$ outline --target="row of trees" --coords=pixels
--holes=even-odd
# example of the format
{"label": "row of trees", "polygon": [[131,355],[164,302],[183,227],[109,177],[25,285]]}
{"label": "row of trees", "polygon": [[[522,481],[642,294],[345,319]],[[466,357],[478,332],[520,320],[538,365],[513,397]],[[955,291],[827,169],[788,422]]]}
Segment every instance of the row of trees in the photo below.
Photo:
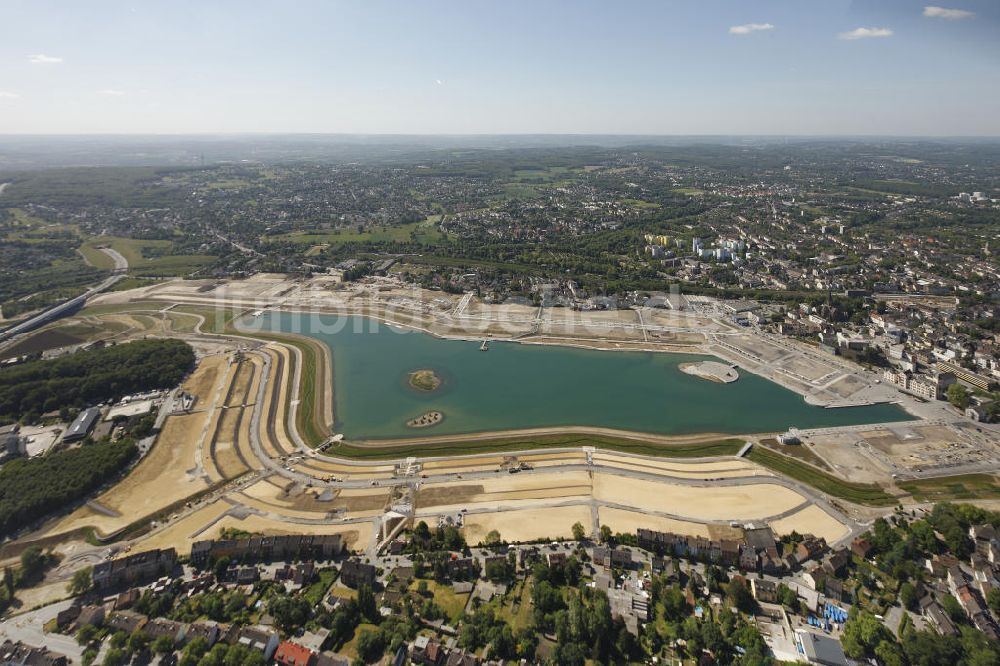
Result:
{"label": "row of trees", "polygon": [[21,420],[32,423],[44,412],[66,408],[81,408],[131,393],[174,387],[195,365],[194,350],[182,340],[161,340],[144,340],[77,353],[50,360],[36,360],[0,370],[0,421]]}

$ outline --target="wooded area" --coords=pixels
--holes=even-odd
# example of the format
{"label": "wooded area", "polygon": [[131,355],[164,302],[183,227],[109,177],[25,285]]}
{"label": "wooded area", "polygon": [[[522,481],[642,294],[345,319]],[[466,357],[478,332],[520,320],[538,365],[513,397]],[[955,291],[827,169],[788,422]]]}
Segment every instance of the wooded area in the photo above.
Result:
{"label": "wooded area", "polygon": [[176,386],[195,365],[194,352],[188,344],[179,340],[140,340],[132,343],[79,352],[52,360],[35,360],[0,370],[0,422],[19,420],[28,423],[35,422],[42,413],[65,408],[82,408],[132,393]]}

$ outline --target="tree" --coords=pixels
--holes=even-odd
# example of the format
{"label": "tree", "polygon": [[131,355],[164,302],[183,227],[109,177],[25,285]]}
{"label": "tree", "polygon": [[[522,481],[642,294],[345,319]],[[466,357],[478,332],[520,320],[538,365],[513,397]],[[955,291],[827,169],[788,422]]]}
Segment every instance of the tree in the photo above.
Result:
{"label": "tree", "polygon": [[357,642],[357,651],[359,658],[366,662],[372,662],[382,656],[385,650],[385,643],[380,631],[365,630],[360,633]]}
{"label": "tree", "polygon": [[126,648],[130,653],[134,654],[143,652],[149,644],[150,640],[148,636],[142,631],[137,629],[130,635],[126,644]]}
{"label": "tree", "polygon": [[45,567],[47,558],[45,556],[41,548],[37,546],[31,546],[22,553],[20,559],[22,580],[29,581],[35,580],[42,572]]}
{"label": "tree", "polygon": [[502,538],[500,532],[494,529],[489,531],[485,536],[483,542],[485,546],[491,547],[499,545],[502,543]]}
{"label": "tree", "polygon": [[874,653],[876,658],[881,666],[906,666],[907,661],[901,647],[895,642],[887,639],[882,639],[875,648]]}
{"label": "tree", "polygon": [[966,615],[962,606],[954,596],[950,594],[943,594],[939,600],[942,607],[953,622],[960,623],[965,621]]}
{"label": "tree", "polygon": [[152,643],[150,647],[153,652],[159,655],[164,655],[172,653],[175,648],[174,640],[169,636],[163,635],[156,638]]}
{"label": "tree", "polygon": [[601,542],[606,544],[611,543],[613,538],[613,534],[611,528],[607,525],[602,525],[600,529],[600,534]]}
{"label": "tree", "polygon": [[689,608],[685,594],[678,585],[675,584],[664,588],[660,601],[663,606],[663,616],[665,620],[675,622],[680,621],[687,617],[689,612]]}
{"label": "tree", "polygon": [[303,626],[309,619],[311,612],[311,606],[307,600],[302,597],[292,597],[284,595],[278,595],[271,599],[268,607],[277,624],[284,630],[288,632]]}
{"label": "tree", "polygon": [[1000,614],[1000,588],[991,587],[986,596],[987,603],[991,610],[996,614]]}
{"label": "tree", "polygon": [[576,522],[571,527],[573,539],[576,541],[583,541],[586,536],[586,532],[584,526],[580,522]]}
{"label": "tree", "polygon": [[970,402],[970,396],[969,392],[965,387],[958,383],[953,383],[946,389],[946,397],[949,403],[959,409],[963,410],[969,406]]}
{"label": "tree", "polygon": [[756,602],[747,586],[740,582],[734,581],[728,584],[727,591],[727,595],[732,606],[745,613],[752,613],[756,606]]}
{"label": "tree", "polygon": [[102,666],[123,666],[128,662],[128,658],[124,650],[116,647],[112,647],[107,652],[102,662]]}
{"label": "tree", "polygon": [[798,596],[795,591],[782,583],[778,585],[777,590],[778,597],[782,605],[790,609],[795,610],[798,608]]}
{"label": "tree", "polygon": [[909,582],[905,582],[900,586],[899,593],[900,602],[904,608],[911,610],[915,608],[917,600],[917,591],[914,585]]}
{"label": "tree", "polygon": [[360,613],[363,618],[373,623],[378,621],[379,616],[374,593],[371,587],[367,585],[361,585],[358,590],[357,600]]}
{"label": "tree", "polygon": [[76,636],[77,643],[82,646],[87,644],[94,640],[98,632],[98,628],[89,624],[82,627],[77,631]]}
{"label": "tree", "polygon": [[207,639],[199,635],[186,645],[183,650],[179,666],[196,666],[200,661],[204,655],[208,652],[209,646]]}
{"label": "tree", "polygon": [[86,567],[75,572],[67,589],[71,595],[78,596],[89,592],[92,586],[92,567]]}
{"label": "tree", "polygon": [[862,659],[872,655],[875,649],[883,640],[892,642],[892,635],[885,626],[868,611],[858,611],[856,606],[852,609],[848,619],[844,626],[842,636],[842,644],[846,654],[854,659]]}

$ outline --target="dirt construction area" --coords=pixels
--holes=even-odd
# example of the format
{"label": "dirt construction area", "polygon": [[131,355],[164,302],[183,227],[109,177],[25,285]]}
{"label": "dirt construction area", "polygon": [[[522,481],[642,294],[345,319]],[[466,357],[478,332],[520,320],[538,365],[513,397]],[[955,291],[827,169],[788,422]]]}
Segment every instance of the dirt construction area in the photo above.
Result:
{"label": "dirt construction area", "polygon": [[50,528],[49,533],[55,534],[93,525],[101,535],[111,534],[144,517],[168,507],[208,488],[211,480],[199,474],[197,468],[199,445],[212,417],[214,397],[221,393],[227,377],[228,356],[211,356],[203,359],[183,386],[184,390],[196,397],[191,413],[170,416],[151,451],[124,480],[86,506],[77,510]]}
{"label": "dirt construction area", "polygon": [[[502,476],[476,480],[422,484],[416,495],[416,514],[425,520],[464,513],[464,529],[469,543],[477,543],[487,531],[496,529],[505,539],[516,540],[567,537],[572,523],[580,521],[589,532],[606,523],[613,531],[627,533],[641,527],[709,537],[733,523],[764,520],[774,525],[777,532],[813,533],[834,541],[849,534],[847,525],[814,504],[806,496],[761,474],[752,464],[743,461],[715,462],[648,461],[648,466],[635,458],[603,454],[602,465],[621,464],[621,474],[610,471],[543,471],[516,477]],[[727,485],[714,485],[705,478],[729,481]],[[649,474],[660,474],[661,479],[649,478]]]}
{"label": "dirt construction area", "polygon": [[826,432],[808,435],[808,446],[843,477],[862,482],[879,482],[891,475],[934,471],[941,474],[956,473],[956,468],[980,467],[992,467],[1000,464],[1000,442],[994,434],[985,430],[977,432],[973,424],[929,424],[896,424],[889,427],[873,426],[867,429],[859,428],[852,431]]}

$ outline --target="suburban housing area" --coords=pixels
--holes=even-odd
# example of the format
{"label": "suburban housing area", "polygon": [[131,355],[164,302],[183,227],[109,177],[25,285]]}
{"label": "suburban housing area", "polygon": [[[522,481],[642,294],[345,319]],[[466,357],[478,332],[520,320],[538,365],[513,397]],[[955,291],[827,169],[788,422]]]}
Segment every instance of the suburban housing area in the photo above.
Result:
{"label": "suburban housing area", "polygon": [[[847,148],[760,148],[752,176],[729,170],[729,161],[710,149],[543,148],[373,157],[356,163],[222,162],[210,167],[81,171],[84,193],[44,170],[14,173],[0,196],[0,231],[27,289],[3,292],[0,344],[0,663],[313,664],[862,663],[894,664],[987,663],[1000,658],[1000,443],[995,242],[996,182],[978,180],[993,162],[936,146]],[[929,243],[927,226],[942,219],[947,231]]]}

